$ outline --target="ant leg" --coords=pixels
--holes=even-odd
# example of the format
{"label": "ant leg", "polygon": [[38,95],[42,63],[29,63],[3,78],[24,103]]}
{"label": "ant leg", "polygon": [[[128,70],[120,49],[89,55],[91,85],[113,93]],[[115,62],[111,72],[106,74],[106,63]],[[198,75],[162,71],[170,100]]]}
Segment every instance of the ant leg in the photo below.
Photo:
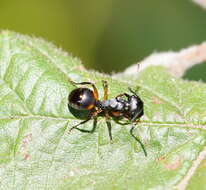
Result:
{"label": "ant leg", "polygon": [[93,118],[93,117],[97,115],[97,111],[93,112],[90,112],[87,119],[81,122],[69,129],[69,133],[74,129],[75,129],[79,126],[87,122]]}
{"label": "ant leg", "polygon": [[119,102],[123,102],[125,101],[121,99],[121,97],[126,96],[129,101],[129,99],[130,95],[126,93],[122,93],[124,94],[120,94],[115,97],[115,99]]}
{"label": "ant leg", "polygon": [[94,118],[93,126],[94,127],[90,130],[81,129],[77,127],[76,129],[82,132],[87,133],[94,133],[94,132],[96,128],[97,122],[97,118]]}
{"label": "ant leg", "polygon": [[109,134],[110,142],[112,142],[112,128],[110,118],[107,112],[106,115],[106,122]]}
{"label": "ant leg", "polygon": [[126,93],[122,93],[124,94],[118,94],[120,95],[116,96],[117,101],[120,97],[125,96],[128,98],[130,97],[130,95]]}
{"label": "ant leg", "polygon": [[103,100],[107,100],[108,98],[108,85],[107,81],[102,80],[104,92],[104,95]]}
{"label": "ant leg", "polygon": [[83,121],[69,129],[69,133],[74,129],[75,129],[79,126],[87,122],[93,118],[91,117],[89,117],[89,118]]}
{"label": "ant leg", "polygon": [[124,94],[118,94],[120,95],[116,96],[117,98],[120,97],[124,96],[129,97],[130,97],[130,95],[126,93],[122,93]]}
{"label": "ant leg", "polygon": [[114,117],[114,121],[118,124],[123,125],[127,125],[131,123],[126,121],[125,122],[121,122],[119,119],[115,119]]}
{"label": "ant leg", "polygon": [[147,157],[147,153],[144,147],[144,144],[139,140],[141,139],[137,138],[133,133],[134,127],[133,124],[130,130],[130,133],[133,138],[139,143],[144,153],[145,157]]}
{"label": "ant leg", "polygon": [[77,83],[72,81],[73,84],[78,85],[91,85],[93,89],[95,99],[99,100],[98,99],[99,96],[98,91],[96,87],[93,83],[89,82],[85,82]]}
{"label": "ant leg", "polygon": [[[69,134],[73,129],[77,129],[77,127],[87,122],[92,119],[100,113],[101,113],[102,110],[97,110],[93,112],[90,112],[90,113],[87,119],[74,126],[71,128],[70,127]],[[78,130],[82,130],[80,129],[78,128]]]}
{"label": "ant leg", "polygon": [[[131,119],[131,122],[134,122],[143,115],[143,110],[139,110],[139,112],[135,113],[134,117]],[[138,122],[138,121],[137,120],[137,122]]]}

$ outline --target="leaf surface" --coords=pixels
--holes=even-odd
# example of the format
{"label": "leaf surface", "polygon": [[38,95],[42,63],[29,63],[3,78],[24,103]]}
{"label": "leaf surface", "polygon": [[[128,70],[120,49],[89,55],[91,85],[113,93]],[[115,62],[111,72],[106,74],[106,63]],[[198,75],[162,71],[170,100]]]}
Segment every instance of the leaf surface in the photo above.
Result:
{"label": "leaf surface", "polygon": [[[173,78],[161,67],[151,67],[133,77],[121,75],[117,78],[91,71],[85,70],[79,60],[65,53],[43,40],[20,35],[12,32],[4,31],[0,35],[0,141],[0,189],[98,189],[133,189],[137,190],[152,189],[196,189],[201,186],[196,179],[199,175],[203,176],[204,170],[204,160],[206,133],[206,87],[205,83],[189,82]],[[135,133],[145,145],[148,154],[146,158],[139,145],[129,134],[130,125],[119,124],[112,120],[112,130],[114,141],[110,143],[104,117],[98,117],[97,128],[93,134],[82,133],[75,129],[68,135],[69,128],[81,121],[78,117],[82,113],[76,112],[76,115],[68,110],[68,94],[76,87],[72,85],[71,81],[79,82],[90,81],[95,83],[99,91],[101,97],[103,97],[103,92],[101,80],[107,80],[109,84],[109,98],[114,97],[123,92],[127,92],[128,85],[134,89],[139,88],[138,94],[144,102],[145,115],[141,118],[141,122],[136,126]],[[85,129],[90,129],[94,126],[92,120],[81,127]],[[201,181],[202,185],[204,180],[202,176]]]}

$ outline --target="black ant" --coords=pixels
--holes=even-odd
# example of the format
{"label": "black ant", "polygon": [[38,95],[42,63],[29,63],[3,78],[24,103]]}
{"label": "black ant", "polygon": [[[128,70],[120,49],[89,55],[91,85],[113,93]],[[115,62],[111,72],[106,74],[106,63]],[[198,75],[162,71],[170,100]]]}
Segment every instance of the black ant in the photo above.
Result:
{"label": "black ant", "polygon": [[132,126],[130,130],[131,135],[135,140],[139,142],[144,152],[145,156],[147,156],[147,153],[142,143],[133,133],[134,127],[134,123],[139,121],[140,117],[144,114],[143,109],[143,102],[135,92],[130,88],[128,88],[132,95],[126,93],[120,94],[113,99],[108,99],[108,86],[107,81],[102,81],[103,83],[104,94],[103,101],[100,101],[98,91],[96,87],[93,83],[89,82],[84,82],[78,83],[72,82],[73,84],[78,85],[90,85],[94,89],[84,88],[77,88],[72,91],[69,95],[68,100],[71,107],[77,110],[89,110],[89,114],[87,119],[72,127],[70,131],[76,128],[77,129],[83,132],[92,132],[77,128],[79,126],[85,123],[99,115],[100,113],[105,116],[108,129],[109,133],[110,140],[112,141],[111,125],[110,120],[110,116],[117,119],[123,118],[127,118],[131,122]]}

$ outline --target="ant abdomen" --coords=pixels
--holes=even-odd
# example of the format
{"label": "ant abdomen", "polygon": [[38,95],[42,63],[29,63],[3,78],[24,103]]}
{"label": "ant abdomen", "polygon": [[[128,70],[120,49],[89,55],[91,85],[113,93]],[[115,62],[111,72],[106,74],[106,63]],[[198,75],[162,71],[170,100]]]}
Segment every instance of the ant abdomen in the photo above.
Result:
{"label": "ant abdomen", "polygon": [[75,89],[70,93],[68,98],[69,102],[69,105],[75,109],[82,110],[91,110],[95,105],[96,100],[94,96],[93,91],[87,88],[79,88]]}

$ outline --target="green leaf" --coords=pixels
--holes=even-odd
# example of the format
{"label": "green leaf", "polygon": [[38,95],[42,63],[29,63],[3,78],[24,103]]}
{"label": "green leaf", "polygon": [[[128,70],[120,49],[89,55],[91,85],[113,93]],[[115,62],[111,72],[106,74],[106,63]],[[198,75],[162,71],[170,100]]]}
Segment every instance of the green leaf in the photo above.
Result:
{"label": "green leaf", "polygon": [[[3,31],[0,35],[0,180],[0,189],[62,189],[98,189],[132,189],[136,190],[153,189],[204,189],[204,176],[199,183],[197,179],[205,173],[205,166],[204,161],[206,138],[206,87],[205,83],[189,82],[173,78],[161,67],[151,67],[133,77],[123,76],[117,78],[84,69],[79,60],[70,56],[43,40],[20,35],[9,31]],[[91,81],[95,83],[102,98],[103,92],[101,80],[107,80],[109,84],[109,97],[111,98],[123,92],[127,92],[128,85],[134,89],[139,88],[138,94],[144,102],[145,115],[141,118],[141,122],[136,126],[135,133],[145,145],[148,154],[146,158],[139,144],[129,134],[130,125],[121,125],[112,120],[113,144],[110,143],[104,117],[99,117],[96,131],[92,134],[82,133],[75,129],[68,135],[69,128],[81,121],[79,112],[71,113],[68,108],[67,98],[71,90],[75,88],[70,81],[80,82],[85,81]],[[80,127],[86,129],[91,129],[93,125],[93,120]]]}

